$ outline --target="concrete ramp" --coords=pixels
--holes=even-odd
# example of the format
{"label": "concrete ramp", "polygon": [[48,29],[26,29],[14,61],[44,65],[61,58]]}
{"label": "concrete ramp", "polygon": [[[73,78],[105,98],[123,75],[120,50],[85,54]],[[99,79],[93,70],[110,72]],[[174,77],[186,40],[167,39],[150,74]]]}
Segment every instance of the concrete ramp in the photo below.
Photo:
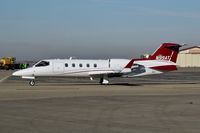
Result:
{"label": "concrete ramp", "polygon": [[0,83],[4,82],[4,81],[10,77],[14,71],[12,71],[0,70]]}

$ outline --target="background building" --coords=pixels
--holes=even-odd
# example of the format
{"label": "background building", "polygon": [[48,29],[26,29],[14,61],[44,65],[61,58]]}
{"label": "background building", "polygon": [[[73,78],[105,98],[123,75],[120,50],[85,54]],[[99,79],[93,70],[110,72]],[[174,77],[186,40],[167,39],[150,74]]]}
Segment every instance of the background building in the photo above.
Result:
{"label": "background building", "polygon": [[180,67],[200,67],[200,46],[193,46],[195,47],[191,47],[180,50],[179,55],[178,53],[177,65]]}

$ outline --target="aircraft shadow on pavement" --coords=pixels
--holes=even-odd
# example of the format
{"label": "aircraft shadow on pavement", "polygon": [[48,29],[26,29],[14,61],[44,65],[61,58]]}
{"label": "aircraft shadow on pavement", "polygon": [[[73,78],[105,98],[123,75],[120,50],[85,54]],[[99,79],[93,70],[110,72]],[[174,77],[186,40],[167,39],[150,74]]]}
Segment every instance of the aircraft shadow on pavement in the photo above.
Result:
{"label": "aircraft shadow on pavement", "polygon": [[98,84],[92,83],[39,83],[35,85],[38,86],[142,86],[142,84],[138,84],[126,83],[111,83],[107,85],[103,85],[96,83]]}
{"label": "aircraft shadow on pavement", "polygon": [[142,86],[142,84],[128,83],[112,83],[108,85],[112,86]]}
{"label": "aircraft shadow on pavement", "polygon": [[[79,87],[81,86],[86,87],[86,86],[90,87],[99,86],[105,87],[114,86],[112,87],[117,86],[121,86],[134,87],[138,87],[151,85],[155,86],[162,85],[169,85],[169,83],[140,83],[136,84],[130,83],[112,83],[107,85],[103,85],[96,83],[98,84],[85,83],[81,84],[83,83],[38,83],[34,86],[40,87],[38,86],[45,87],[49,87],[47,86],[54,87],[66,87],[64,86],[68,87],[66,86],[71,87],[76,87],[80,86]],[[199,84],[197,83],[170,83],[171,85],[182,84]]]}

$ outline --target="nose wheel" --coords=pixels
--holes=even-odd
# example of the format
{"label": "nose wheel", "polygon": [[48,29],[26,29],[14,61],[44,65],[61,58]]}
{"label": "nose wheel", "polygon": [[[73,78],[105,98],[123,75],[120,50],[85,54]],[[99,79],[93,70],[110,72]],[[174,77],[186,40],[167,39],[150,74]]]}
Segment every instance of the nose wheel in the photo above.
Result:
{"label": "nose wheel", "polygon": [[35,84],[35,80],[30,80],[29,84],[30,86],[34,86]]}

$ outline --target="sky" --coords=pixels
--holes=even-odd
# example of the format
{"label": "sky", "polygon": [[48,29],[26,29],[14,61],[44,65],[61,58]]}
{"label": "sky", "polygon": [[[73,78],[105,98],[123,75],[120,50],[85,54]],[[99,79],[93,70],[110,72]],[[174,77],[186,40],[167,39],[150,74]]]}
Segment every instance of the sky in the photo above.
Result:
{"label": "sky", "polygon": [[151,54],[161,44],[165,42],[185,43],[193,45],[200,45],[200,0],[0,0],[0,57],[5,56],[15,56],[19,60],[35,60],[55,58],[68,58],[71,56],[82,59],[92,59],[123,58],[133,58],[140,57],[140,55],[147,53]]}

